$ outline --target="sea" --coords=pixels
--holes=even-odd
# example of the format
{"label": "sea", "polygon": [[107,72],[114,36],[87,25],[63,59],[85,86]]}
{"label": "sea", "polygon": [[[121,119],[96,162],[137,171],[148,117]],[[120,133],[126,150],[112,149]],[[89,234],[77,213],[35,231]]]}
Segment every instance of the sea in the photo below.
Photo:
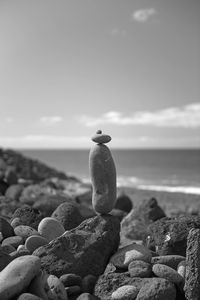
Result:
{"label": "sea", "polygon": [[[119,150],[111,149],[112,155],[116,166],[117,176],[117,185],[127,187],[148,190],[172,192],[200,195],[200,149],[189,150],[184,149],[178,150],[165,149],[160,150],[144,149],[140,150],[122,149]],[[86,182],[91,182],[89,172],[88,162],[89,154],[89,150],[37,150],[20,150],[20,152],[30,158],[36,159],[60,171],[64,171],[68,175],[76,176]]]}

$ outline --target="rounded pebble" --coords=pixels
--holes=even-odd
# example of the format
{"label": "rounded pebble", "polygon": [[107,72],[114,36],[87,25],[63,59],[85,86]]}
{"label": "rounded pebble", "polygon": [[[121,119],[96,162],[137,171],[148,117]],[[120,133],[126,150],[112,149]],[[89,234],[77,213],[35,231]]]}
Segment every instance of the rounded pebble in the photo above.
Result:
{"label": "rounded pebble", "polygon": [[92,295],[94,287],[97,280],[97,277],[91,274],[89,274],[85,276],[82,280],[82,284],[81,289],[82,287],[82,292],[91,293]]}
{"label": "rounded pebble", "polygon": [[4,239],[6,238],[14,235],[14,231],[11,225],[10,224],[5,218],[1,217],[0,218],[0,232],[1,232]]}
{"label": "rounded pebble", "polygon": [[151,261],[152,256],[150,251],[144,246],[139,244],[133,243],[131,244],[119,249],[111,258],[110,261],[112,264],[118,268],[127,269],[129,264],[133,261],[136,260],[140,260],[150,263]]}
{"label": "rounded pebble", "polygon": [[24,241],[29,237],[33,235],[39,235],[39,233],[33,228],[29,226],[25,225],[20,225],[14,228],[15,235],[21,236],[23,238],[23,242]]}
{"label": "rounded pebble", "polygon": [[177,271],[179,275],[180,275],[184,278],[185,278],[186,270],[186,261],[184,260],[182,261],[181,261],[177,267]]}
{"label": "rounded pebble", "polygon": [[117,290],[112,293],[111,298],[113,300],[131,300],[135,299],[139,291],[135,286],[131,285],[126,285],[119,287]]}
{"label": "rounded pebble", "polygon": [[180,255],[161,255],[163,256],[152,257],[152,261],[151,259],[152,264],[163,264],[168,266],[174,269],[175,270],[176,270],[178,265],[181,261],[185,260],[185,257]]}
{"label": "rounded pebble", "polygon": [[111,141],[111,137],[109,135],[101,133],[97,133],[93,136],[91,137],[93,138],[91,138],[93,142],[100,144],[104,144],[109,142]]}
{"label": "rounded pebble", "polygon": [[35,256],[29,255],[25,256],[22,256],[15,259],[10,262],[0,273],[0,299],[2,299],[6,300],[20,294],[20,292],[24,290],[30,283],[32,279],[36,276],[40,269],[41,264],[39,258]]}
{"label": "rounded pebble", "polygon": [[184,281],[183,277],[178,274],[178,272],[173,269],[172,268],[165,265],[159,264],[155,264],[154,266],[153,264],[152,270],[155,275],[161,278],[163,278],[170,281],[171,282],[176,284],[181,287],[183,286]]}
{"label": "rounded pebble", "polygon": [[16,250],[12,245],[5,245],[1,247],[1,250],[8,254],[11,253]]}
{"label": "rounded pebble", "polygon": [[64,286],[60,280],[59,279],[59,278],[54,275],[49,275],[47,278],[47,283],[50,289],[50,291],[48,293],[49,300],[66,300],[67,298],[67,294],[65,290]]}
{"label": "rounded pebble", "polygon": [[25,244],[25,248],[29,250],[31,254],[35,250],[41,246],[48,244],[48,243],[47,239],[41,236],[37,235],[33,235],[29,237],[26,240]]}
{"label": "rounded pebble", "polygon": [[66,288],[67,287],[77,285],[81,286],[82,280],[82,278],[78,275],[71,273],[69,274],[63,274],[60,278],[60,279]]}
{"label": "rounded pebble", "polygon": [[20,225],[22,225],[22,222],[19,217],[17,217],[13,219],[10,224],[12,224],[10,225],[14,228]]}
{"label": "rounded pebble", "polygon": [[16,248],[20,245],[23,244],[23,238],[20,236],[11,236],[13,237],[9,237],[3,240],[2,242],[2,246],[6,245],[10,245],[14,247],[15,248]]}
{"label": "rounded pebble", "polygon": [[20,295],[17,299],[18,300],[43,300],[43,299],[33,294],[28,293],[24,293]]}
{"label": "rounded pebble", "polygon": [[58,237],[62,235],[65,231],[65,230],[62,224],[54,218],[50,217],[45,217],[47,218],[42,219],[38,226],[38,230],[39,234],[40,234],[45,238],[46,238],[48,242],[49,242]]}
{"label": "rounded pebble", "polygon": [[143,278],[146,277],[150,277],[151,275],[152,269],[151,264],[148,263],[143,261],[137,260],[133,261],[128,265],[129,274],[130,272],[130,277],[139,277]]}

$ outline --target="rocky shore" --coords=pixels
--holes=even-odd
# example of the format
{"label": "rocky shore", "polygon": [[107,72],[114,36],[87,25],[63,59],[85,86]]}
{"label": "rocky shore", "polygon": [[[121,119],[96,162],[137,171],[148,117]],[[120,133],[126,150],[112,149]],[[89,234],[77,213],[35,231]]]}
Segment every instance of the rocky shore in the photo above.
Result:
{"label": "rocky shore", "polygon": [[130,299],[143,300],[200,300],[200,216],[197,204],[198,199],[193,197],[193,202],[181,201],[181,195],[178,195],[179,209],[172,209],[164,194],[124,190],[118,190],[115,206],[108,214],[97,214],[93,208],[92,201],[92,189],[91,185],[83,183],[80,179],[68,176],[38,161],[27,158],[15,151],[0,149],[0,299],[23,300],[65,300],[69,299],[88,300],[92,299],[113,300],[126,300]]}

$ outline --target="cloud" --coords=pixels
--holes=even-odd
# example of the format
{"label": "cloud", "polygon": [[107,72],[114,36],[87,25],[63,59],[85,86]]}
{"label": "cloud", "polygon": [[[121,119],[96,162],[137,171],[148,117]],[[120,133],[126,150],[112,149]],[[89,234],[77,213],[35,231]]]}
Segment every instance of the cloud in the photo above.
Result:
{"label": "cloud", "polygon": [[121,113],[116,111],[112,111],[105,113],[99,117],[95,118],[90,116],[84,115],[79,118],[80,122],[86,126],[91,127],[104,124],[109,124],[126,126],[127,125],[141,125],[161,127],[169,127],[196,128],[200,127],[200,103],[195,103],[180,107],[172,107],[161,110],[153,111],[155,112],[147,111],[140,111],[136,112],[129,116],[125,116]]}
{"label": "cloud", "polygon": [[40,123],[46,126],[51,126],[59,123],[63,121],[63,118],[60,116],[44,116],[40,118]]}
{"label": "cloud", "polygon": [[135,11],[132,15],[133,20],[137,22],[143,23],[146,22],[153,16],[157,13],[155,9],[153,8],[146,8],[148,9],[143,9]]}

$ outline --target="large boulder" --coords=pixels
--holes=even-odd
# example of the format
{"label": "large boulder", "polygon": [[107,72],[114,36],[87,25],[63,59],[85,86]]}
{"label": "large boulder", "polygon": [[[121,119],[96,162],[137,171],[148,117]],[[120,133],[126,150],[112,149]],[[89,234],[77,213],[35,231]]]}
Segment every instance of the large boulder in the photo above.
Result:
{"label": "large boulder", "polygon": [[109,215],[101,215],[88,219],[83,222],[77,227],[69,231],[67,231],[61,236],[53,240],[49,244],[39,248],[32,253],[41,258],[41,266],[49,273],[59,277],[64,274],[70,273],[74,273],[83,277],[89,274],[97,276],[102,274],[112,254],[117,250],[119,243],[120,222],[116,217]]}
{"label": "large boulder", "polygon": [[158,204],[156,198],[152,198],[148,200],[144,200],[137,205],[123,220],[122,223],[122,233],[128,238],[138,240],[145,239],[148,235],[147,229],[149,225],[157,220],[162,218],[165,217],[165,214],[161,207]]}
{"label": "large boulder", "polygon": [[149,226],[149,231],[150,245],[154,244],[159,255],[170,255],[175,254],[184,256],[186,255],[187,239],[188,234],[191,228],[200,228],[200,216],[185,216],[181,216],[173,218],[164,218],[155,222]]}

